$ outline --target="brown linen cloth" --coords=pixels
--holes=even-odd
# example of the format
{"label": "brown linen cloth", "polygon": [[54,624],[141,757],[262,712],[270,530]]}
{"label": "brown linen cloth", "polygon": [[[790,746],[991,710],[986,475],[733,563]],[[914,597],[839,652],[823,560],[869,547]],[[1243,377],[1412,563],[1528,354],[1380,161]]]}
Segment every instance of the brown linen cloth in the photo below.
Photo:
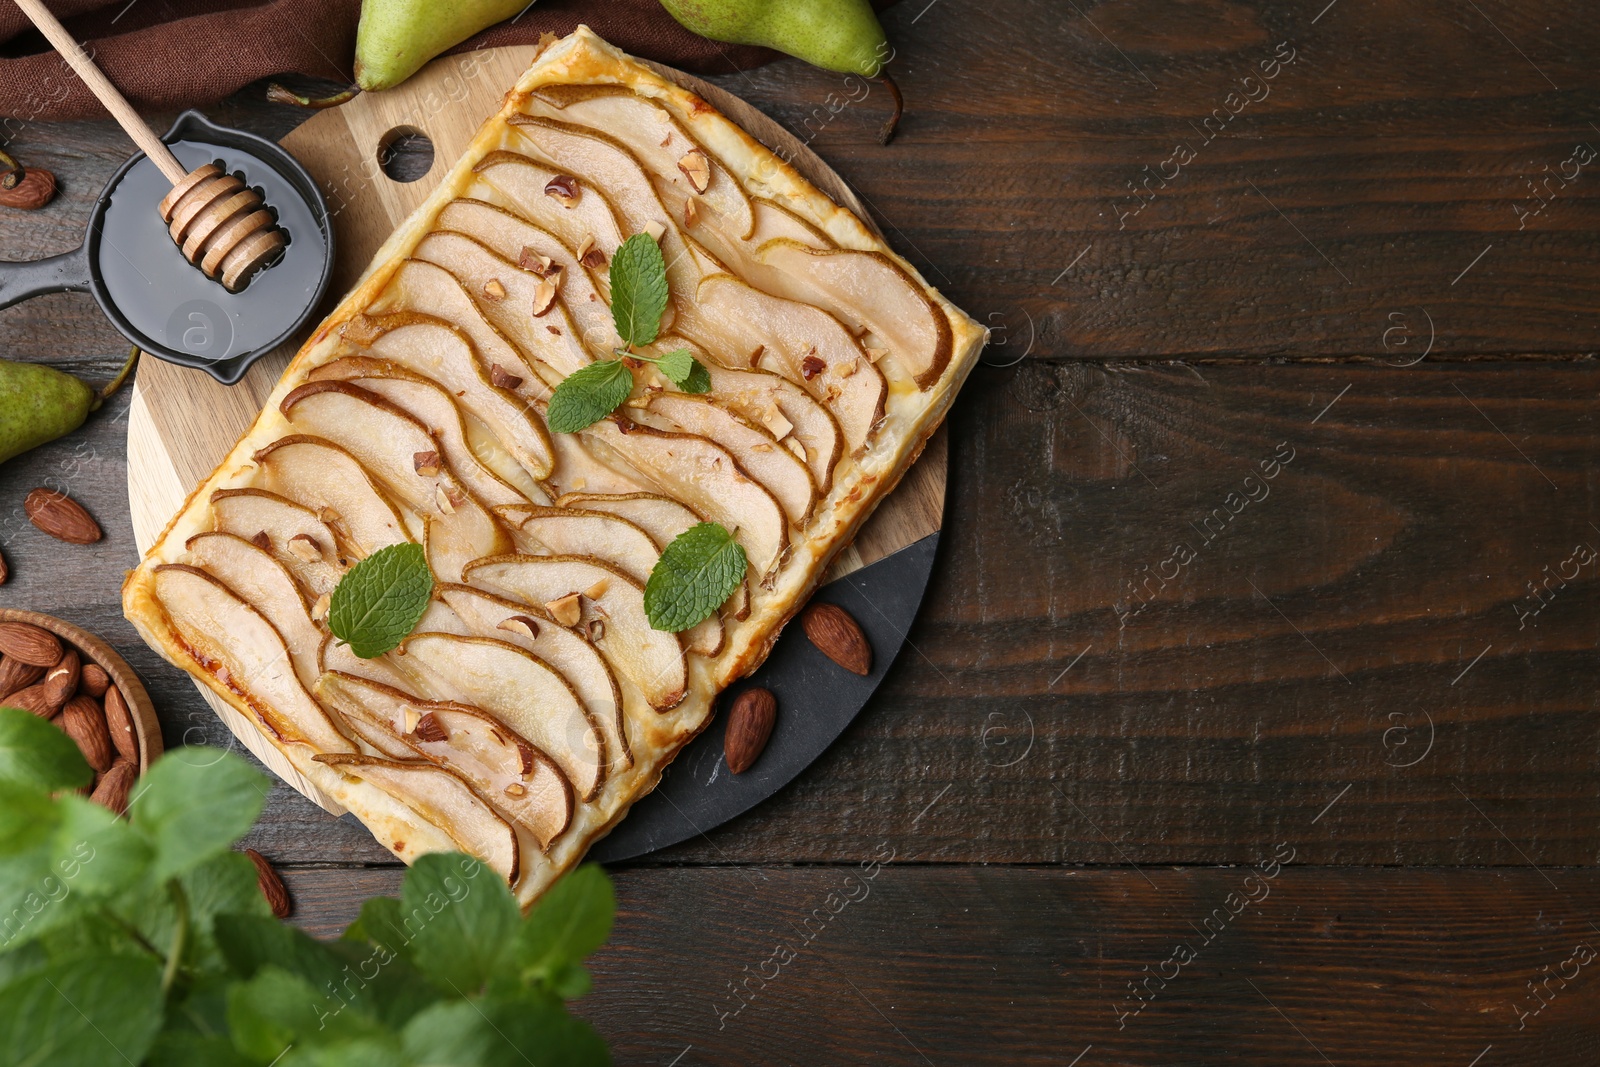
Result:
{"label": "brown linen cloth", "polygon": [[[158,109],[198,106],[215,101],[259,78],[291,72],[344,82],[351,81],[360,0],[90,0],[51,0],[48,6],[136,107]],[[723,73],[759,65],[775,57],[771,50],[711,42],[684,29],[654,0],[537,0],[516,19],[495,26],[451,50],[535,43],[546,32],[565,36],[583,22],[624,51],[699,73]],[[104,117],[103,107],[50,49],[11,0],[0,0],[0,115],[25,121]],[[15,123],[0,124],[9,133]]]}

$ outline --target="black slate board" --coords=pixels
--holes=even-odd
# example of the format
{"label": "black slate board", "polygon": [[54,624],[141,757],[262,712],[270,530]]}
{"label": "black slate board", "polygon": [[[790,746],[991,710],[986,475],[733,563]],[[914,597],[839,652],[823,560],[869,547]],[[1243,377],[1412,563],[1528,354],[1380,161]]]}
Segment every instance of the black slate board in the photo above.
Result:
{"label": "black slate board", "polygon": [[665,771],[658,788],[637,803],[616,829],[592,847],[587,858],[607,863],[635,859],[706,832],[753,808],[791,782],[826,750],[863,708],[901,649],[928,584],[940,536],[936,532],[887,557],[822,587],[812,599],[839,604],[858,621],[873,648],[873,671],[863,678],[834,664],[808,641],[797,622],[786,627],[765,663],[753,675],[734,684],[719,699],[719,712],[747,687],[760,686],[774,691],[778,705],[777,723],[766,748],[752,767],[738,777],[728,772],[723,753],[725,718],[720,713]]}

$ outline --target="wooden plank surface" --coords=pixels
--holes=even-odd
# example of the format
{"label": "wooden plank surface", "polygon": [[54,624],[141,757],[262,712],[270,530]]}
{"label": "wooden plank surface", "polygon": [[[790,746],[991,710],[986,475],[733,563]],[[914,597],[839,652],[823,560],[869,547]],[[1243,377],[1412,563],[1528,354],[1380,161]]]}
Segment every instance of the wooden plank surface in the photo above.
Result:
{"label": "wooden plank surface", "polygon": [[[1587,1067],[1600,1057],[1595,915],[1600,908],[1600,877],[1592,870],[1299,870],[1293,843],[1259,842],[1255,867],[1127,870],[899,865],[918,858],[916,842],[888,839],[863,858],[895,856],[895,865],[846,869],[740,868],[623,870],[617,875],[619,918],[613,941],[592,960],[594,991],[575,1006],[610,1042],[616,1062],[630,1064],[857,1064],[1125,1067],[1239,1063]],[[306,870],[288,877],[304,925],[331,936],[355,915],[336,889],[346,872]],[[365,893],[395,893],[395,872],[367,870],[356,879]]]}

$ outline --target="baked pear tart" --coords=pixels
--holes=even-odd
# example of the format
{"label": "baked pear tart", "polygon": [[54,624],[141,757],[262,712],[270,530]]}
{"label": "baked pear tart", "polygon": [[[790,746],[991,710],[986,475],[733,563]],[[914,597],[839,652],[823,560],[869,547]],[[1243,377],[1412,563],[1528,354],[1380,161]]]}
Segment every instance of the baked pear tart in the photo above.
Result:
{"label": "baked pear tart", "polygon": [[[543,50],[430,198],[385,242],[359,283],[296,355],[255,423],[170,522],[124,586],[124,610],[150,645],[245,715],[300,773],[360,819],[400,859],[461,848],[490,864],[527,905],[615,824],[709,719],[719,691],[760,664],[783,627],[937,428],[984,343],[985,331],[936,292],[864,224],[702,100],[582,29]],[[344,576],[371,555],[408,543],[422,547],[433,595],[410,633],[389,651],[365,659],[331,630],[329,608]],[[696,529],[717,529],[743,561],[696,622],[658,629],[647,591],[665,550]],[[645,240],[658,252],[666,299],[641,334],[627,317],[640,298],[616,269]],[[618,400],[585,426],[555,415],[574,375],[603,363]]]}

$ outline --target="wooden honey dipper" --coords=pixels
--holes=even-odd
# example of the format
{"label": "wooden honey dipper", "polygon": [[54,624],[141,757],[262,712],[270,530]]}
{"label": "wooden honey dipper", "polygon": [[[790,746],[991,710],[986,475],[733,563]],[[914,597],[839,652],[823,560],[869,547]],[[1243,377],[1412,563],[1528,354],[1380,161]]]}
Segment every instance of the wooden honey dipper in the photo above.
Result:
{"label": "wooden honey dipper", "polygon": [[159,205],[160,214],[185,258],[230,291],[238,291],[258,269],[271,262],[288,242],[259,193],[211,162],[188,172],[40,0],[14,0],[34,24],[174,187]]}

